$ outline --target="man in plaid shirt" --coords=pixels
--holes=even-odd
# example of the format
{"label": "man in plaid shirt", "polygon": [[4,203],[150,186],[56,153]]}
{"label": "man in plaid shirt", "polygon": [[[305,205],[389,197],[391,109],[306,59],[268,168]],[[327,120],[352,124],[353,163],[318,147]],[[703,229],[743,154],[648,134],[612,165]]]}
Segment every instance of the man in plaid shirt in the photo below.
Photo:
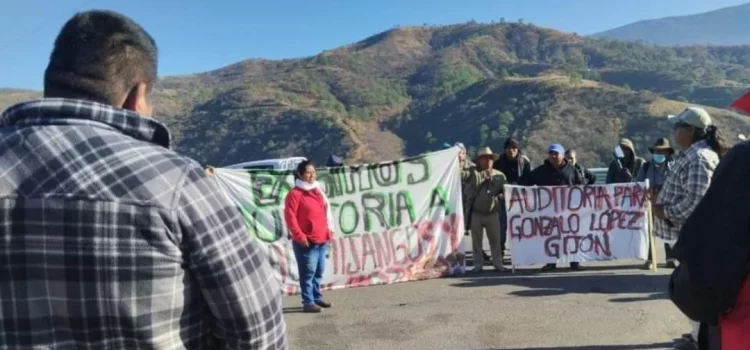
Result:
{"label": "man in plaid shirt", "polygon": [[[698,205],[710,186],[711,179],[720,159],[720,155],[726,152],[726,147],[708,113],[704,109],[697,107],[688,107],[680,115],[668,117],[674,126],[674,138],[678,145],[685,150],[676,160],[670,171],[653,208],[655,236],[672,241],[677,239],[682,226]],[[700,327],[699,323],[691,320],[692,332],[686,336],[688,344],[678,344],[678,348],[690,348],[695,347]]]}
{"label": "man in plaid shirt", "polygon": [[45,75],[44,99],[12,106],[0,116],[0,192],[0,303],[0,349],[287,349],[285,326],[282,316],[280,289],[262,250],[251,241],[238,210],[226,200],[215,182],[196,162],[169,150],[170,136],[168,130],[150,116],[150,94],[157,79],[157,50],[153,39],[134,21],[113,12],[93,11],[77,14],[64,25],[55,43]]}

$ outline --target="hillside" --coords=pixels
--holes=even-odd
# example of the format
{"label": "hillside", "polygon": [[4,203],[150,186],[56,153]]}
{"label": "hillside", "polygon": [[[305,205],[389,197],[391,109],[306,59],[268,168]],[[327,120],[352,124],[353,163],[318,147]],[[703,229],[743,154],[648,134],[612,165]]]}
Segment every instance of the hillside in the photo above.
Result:
{"label": "hillside", "polygon": [[628,41],[640,41],[660,45],[750,45],[750,37],[746,34],[750,33],[750,3],[741,5],[729,7],[713,11],[698,14],[640,21],[592,35],[594,37]]}
{"label": "hillside", "polygon": [[[214,71],[188,76],[161,78],[155,93],[156,115],[173,130],[177,149],[209,165],[225,165],[260,158],[303,155],[322,162],[330,153],[345,155],[350,162],[386,160],[433,150],[446,141],[463,141],[471,150],[487,144],[499,151],[506,136],[518,135],[535,162],[543,158],[546,144],[555,141],[579,149],[580,158],[592,167],[607,162],[612,144],[622,136],[632,137],[641,151],[656,137],[670,135],[663,116],[680,112],[687,102],[724,108],[750,84],[750,47],[661,47],[588,38],[523,24],[466,24],[449,26],[397,28],[312,57],[281,61],[247,60]],[[750,131],[747,120],[727,110],[711,109],[719,124],[732,128],[732,134]],[[0,109],[31,96],[34,92],[0,92]]]}

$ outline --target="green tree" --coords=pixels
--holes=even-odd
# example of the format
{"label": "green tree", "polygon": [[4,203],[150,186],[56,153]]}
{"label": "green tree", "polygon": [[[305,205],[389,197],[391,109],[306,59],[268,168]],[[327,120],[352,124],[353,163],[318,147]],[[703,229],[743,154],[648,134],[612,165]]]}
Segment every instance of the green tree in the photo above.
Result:
{"label": "green tree", "polygon": [[509,77],[510,76],[508,70],[504,68],[502,68],[499,73],[498,76],[500,79],[505,79]]}
{"label": "green tree", "polygon": [[485,145],[490,135],[490,129],[488,125],[484,124],[482,124],[479,128],[479,141],[480,145]]}

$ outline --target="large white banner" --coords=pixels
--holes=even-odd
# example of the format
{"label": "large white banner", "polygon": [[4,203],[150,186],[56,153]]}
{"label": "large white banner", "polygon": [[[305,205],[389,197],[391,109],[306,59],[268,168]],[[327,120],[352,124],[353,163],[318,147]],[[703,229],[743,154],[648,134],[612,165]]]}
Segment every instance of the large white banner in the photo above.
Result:
{"label": "large white banner", "polygon": [[[417,157],[381,163],[318,170],[317,176],[331,203],[336,225],[330,247],[323,282],[325,290],[375,284],[386,284],[445,276],[465,270],[462,240],[464,223],[461,196],[461,183],[457,147]],[[285,195],[294,185],[292,171],[216,169],[214,174],[227,197],[235,203],[244,216],[249,235],[264,247],[287,294],[297,293],[299,277],[296,262],[283,212]]]}
{"label": "large white banner", "polygon": [[544,263],[565,262],[579,262],[624,259],[646,259],[648,251],[648,225],[646,200],[646,185],[642,183],[579,186],[524,187],[507,185],[504,192],[507,211],[508,229],[507,234],[512,246],[511,253],[512,263],[517,266],[526,266]]}

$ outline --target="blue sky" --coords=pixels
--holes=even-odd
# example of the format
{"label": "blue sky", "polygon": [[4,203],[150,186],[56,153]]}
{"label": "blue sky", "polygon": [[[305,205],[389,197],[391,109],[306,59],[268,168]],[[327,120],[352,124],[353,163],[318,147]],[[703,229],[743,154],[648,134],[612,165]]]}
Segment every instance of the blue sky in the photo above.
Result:
{"label": "blue sky", "polygon": [[465,22],[471,19],[483,22],[501,19],[514,20],[521,18],[536,25],[582,34],[590,34],[644,19],[691,14],[741,4],[749,0],[428,0],[281,0],[277,1],[237,0],[135,0],[125,1],[103,0],[5,0],[0,16],[0,87],[41,89],[43,72],[55,37],[62,24],[77,11],[88,9],[110,9],[129,15],[146,28],[155,38],[160,49],[160,75],[175,75],[195,73],[215,69],[248,58],[289,58],[306,56],[359,40],[397,25],[446,24]]}

